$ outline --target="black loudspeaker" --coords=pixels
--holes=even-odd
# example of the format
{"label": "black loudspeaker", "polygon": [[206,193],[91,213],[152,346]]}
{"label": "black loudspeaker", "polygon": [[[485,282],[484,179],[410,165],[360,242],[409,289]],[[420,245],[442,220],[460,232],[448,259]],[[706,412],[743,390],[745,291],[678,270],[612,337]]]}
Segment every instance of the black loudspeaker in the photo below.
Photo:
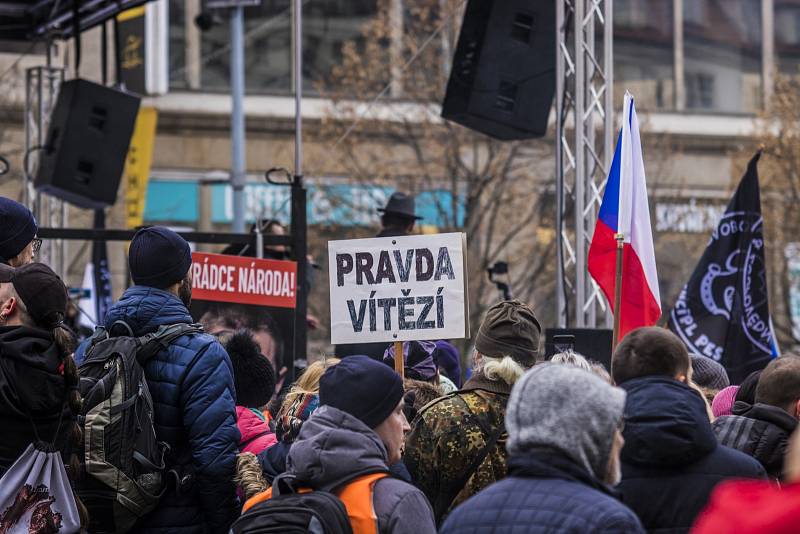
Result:
{"label": "black loudspeaker", "polygon": [[611,364],[613,333],[611,329],[569,328],[550,328],[545,330],[545,357],[548,361],[554,353],[560,352],[556,348],[553,337],[558,336],[574,336],[574,350],[591,360],[601,362],[610,372]]}
{"label": "black loudspeaker", "polygon": [[140,97],[84,80],[78,79],[63,83],[52,115],[46,142],[40,153],[39,167],[34,184],[41,191],[84,208],[97,209],[112,205],[115,201],[140,103]]}
{"label": "black loudspeaker", "polygon": [[555,89],[556,63],[555,0],[470,0],[467,4],[455,54],[442,110],[442,117],[498,139],[509,140],[533,138],[545,135]]}

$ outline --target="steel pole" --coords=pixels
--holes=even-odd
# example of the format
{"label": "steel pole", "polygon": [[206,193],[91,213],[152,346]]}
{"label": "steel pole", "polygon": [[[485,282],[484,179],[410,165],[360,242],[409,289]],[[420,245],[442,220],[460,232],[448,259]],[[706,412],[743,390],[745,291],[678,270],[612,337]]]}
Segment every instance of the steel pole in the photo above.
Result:
{"label": "steel pole", "polygon": [[[302,159],[303,155],[302,144],[302,77],[303,73],[302,62],[302,0],[295,0],[293,13],[294,17],[294,81],[295,103],[295,152],[294,173],[291,190],[291,228],[294,258],[297,263],[296,303],[294,319],[294,361],[307,359],[307,301],[310,287],[306,273],[310,267],[307,258],[307,193],[303,183]],[[291,383],[294,378],[294,368],[289,366],[286,381]]]}
{"label": "steel pole", "polygon": [[244,194],[246,166],[245,143],[245,119],[243,105],[245,86],[244,61],[244,17],[243,6],[232,8],[230,21],[231,41],[230,70],[230,80],[232,103],[231,132],[232,153],[231,184],[233,191],[233,224],[232,229],[234,233],[243,233],[245,228],[245,198]]}
{"label": "steel pole", "polygon": [[567,324],[567,302],[564,281],[565,277],[564,238],[564,209],[565,205],[564,162],[563,146],[565,130],[563,111],[566,68],[561,44],[564,40],[565,9],[563,1],[558,0],[556,6],[556,36],[557,41],[556,64],[556,101],[555,110],[556,118],[555,149],[556,167],[556,249],[557,259],[556,282],[556,325],[560,328],[565,328]]}

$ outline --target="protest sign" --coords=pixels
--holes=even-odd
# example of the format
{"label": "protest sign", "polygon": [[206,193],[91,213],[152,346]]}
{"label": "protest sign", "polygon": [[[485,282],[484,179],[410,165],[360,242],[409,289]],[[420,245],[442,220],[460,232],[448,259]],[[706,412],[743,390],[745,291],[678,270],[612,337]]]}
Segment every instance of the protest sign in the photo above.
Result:
{"label": "protest sign", "polygon": [[217,254],[193,253],[192,258],[193,299],[290,308],[295,308],[296,298],[296,262],[269,260]]}
{"label": "protest sign", "polygon": [[278,376],[283,376],[293,357],[294,310],[296,301],[296,262],[258,259],[254,258],[194,252],[191,273],[193,281],[192,300],[190,311],[195,321],[202,323],[207,332],[222,338],[240,329],[250,330],[261,352],[270,359]]}
{"label": "protest sign", "polygon": [[331,318],[331,342],[335,344],[464,338],[468,335],[468,303],[466,285],[465,235],[460,233],[406,236],[336,241],[329,242],[329,259]]}

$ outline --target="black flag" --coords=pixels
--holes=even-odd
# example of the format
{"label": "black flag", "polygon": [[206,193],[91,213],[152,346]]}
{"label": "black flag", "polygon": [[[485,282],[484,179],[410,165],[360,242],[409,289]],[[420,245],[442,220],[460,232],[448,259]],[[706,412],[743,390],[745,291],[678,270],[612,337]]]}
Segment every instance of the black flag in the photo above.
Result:
{"label": "black flag", "polygon": [[760,155],[760,151],[750,160],[746,172],[710,240],[705,251],[686,286],[682,290],[669,317],[669,328],[681,338],[690,351],[709,357],[722,364],[727,370],[733,384],[738,384],[752,371],[763,368],[777,353],[769,312],[766,269],[757,165]]}

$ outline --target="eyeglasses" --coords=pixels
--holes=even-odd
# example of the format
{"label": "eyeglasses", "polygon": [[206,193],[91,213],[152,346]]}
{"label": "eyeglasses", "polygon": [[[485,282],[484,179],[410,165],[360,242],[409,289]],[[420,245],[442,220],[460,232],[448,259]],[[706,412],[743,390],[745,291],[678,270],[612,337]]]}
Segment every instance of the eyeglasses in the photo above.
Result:
{"label": "eyeglasses", "polygon": [[38,253],[41,247],[42,243],[42,239],[37,237],[35,237],[32,241],[32,251],[34,255]]}

